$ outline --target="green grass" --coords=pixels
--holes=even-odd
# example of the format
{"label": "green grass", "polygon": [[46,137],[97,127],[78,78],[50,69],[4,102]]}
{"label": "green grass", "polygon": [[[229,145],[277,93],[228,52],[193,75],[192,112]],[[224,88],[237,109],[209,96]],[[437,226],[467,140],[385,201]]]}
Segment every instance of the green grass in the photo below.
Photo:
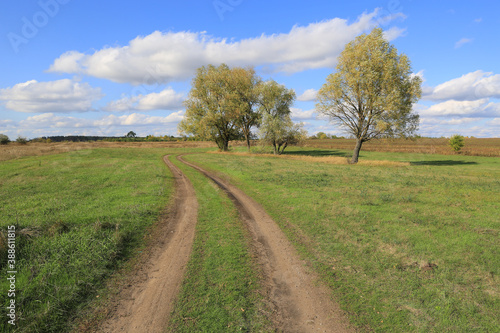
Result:
{"label": "green grass", "polygon": [[[164,149],[97,149],[55,155],[24,158],[0,163],[0,229],[5,240],[7,226],[15,225],[17,230],[16,253],[16,296],[17,332],[63,332],[69,330],[68,320],[95,295],[96,290],[103,287],[103,279],[110,275],[125,259],[131,256],[134,248],[142,244],[144,234],[157,219],[172,193],[173,180],[163,162]],[[1,312],[0,331],[7,332],[14,328],[7,323],[6,306],[9,301],[7,294],[8,287],[6,279],[0,280],[0,296]],[[0,248],[0,265],[3,278],[7,275],[5,243]]]}
{"label": "green grass", "polygon": [[[391,167],[348,165],[333,165],[257,156],[216,155],[212,154],[188,155],[186,159],[218,172],[229,175],[237,185],[262,204],[300,251],[331,288],[334,296],[350,314],[351,320],[362,329],[380,332],[497,332],[500,325],[498,314],[500,310],[499,293],[498,213],[500,193],[500,158],[363,152],[360,159],[389,160],[411,162],[410,166]],[[346,154],[346,152],[316,149],[294,148],[286,152],[317,156]]]}
{"label": "green grass", "polygon": [[199,212],[193,251],[187,269],[186,278],[182,286],[181,291],[172,316],[170,331],[175,332],[250,332],[267,331],[269,326],[268,321],[262,309],[265,309],[261,299],[257,264],[249,253],[248,234],[239,219],[238,213],[233,204],[223,192],[213,183],[200,173],[170,157],[173,162],[182,169],[191,181],[196,190],[199,206]]}

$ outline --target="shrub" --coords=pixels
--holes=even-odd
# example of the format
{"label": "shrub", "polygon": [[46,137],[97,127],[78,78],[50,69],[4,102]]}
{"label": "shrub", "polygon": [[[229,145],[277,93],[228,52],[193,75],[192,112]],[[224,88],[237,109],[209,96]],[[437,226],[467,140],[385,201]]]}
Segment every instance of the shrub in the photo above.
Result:
{"label": "shrub", "polygon": [[28,140],[24,137],[19,136],[16,140],[17,143],[23,144],[27,144],[28,142]]}
{"label": "shrub", "polygon": [[462,148],[463,148],[465,144],[464,141],[464,137],[460,135],[456,134],[457,135],[453,135],[449,140],[449,144],[454,151],[456,152],[460,152]]}
{"label": "shrub", "polygon": [[1,134],[0,135],[0,144],[8,144],[10,141],[7,135]]}

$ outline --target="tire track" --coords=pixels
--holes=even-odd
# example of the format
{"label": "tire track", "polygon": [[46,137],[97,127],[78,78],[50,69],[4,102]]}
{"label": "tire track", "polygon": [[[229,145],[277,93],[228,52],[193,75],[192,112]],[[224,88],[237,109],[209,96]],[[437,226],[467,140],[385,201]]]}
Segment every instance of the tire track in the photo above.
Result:
{"label": "tire track", "polygon": [[152,249],[147,250],[152,252],[139,271],[135,272],[127,288],[123,290],[117,295],[118,301],[107,320],[101,325],[99,332],[134,332],[147,333],[164,332],[173,309],[173,306],[183,280],[186,267],[192,250],[198,211],[198,205],[194,188],[191,183],[177,167],[165,155],[164,162],[172,172],[175,179],[175,201],[173,211],[167,221],[163,221],[158,237],[159,241]]}
{"label": "tire track", "polygon": [[250,232],[253,240],[253,247],[263,271],[264,279],[263,283],[266,290],[267,297],[274,314],[273,320],[279,332],[355,332],[350,327],[347,319],[343,312],[337,304],[331,300],[330,291],[325,287],[316,283],[319,279],[312,273],[306,269],[304,261],[300,260],[297,252],[277,225],[265,211],[263,207],[235,186],[198,166],[183,160],[182,155],[177,157],[180,161],[197,170],[216,183],[221,189],[225,191],[237,208],[243,221]]}

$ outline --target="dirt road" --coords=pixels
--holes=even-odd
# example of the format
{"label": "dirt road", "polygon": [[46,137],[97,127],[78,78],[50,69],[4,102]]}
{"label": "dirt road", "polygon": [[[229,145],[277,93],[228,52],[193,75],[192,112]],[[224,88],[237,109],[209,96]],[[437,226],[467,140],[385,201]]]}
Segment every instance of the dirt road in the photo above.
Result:
{"label": "dirt road", "polygon": [[180,161],[196,169],[212,180],[227,193],[238,209],[241,217],[252,235],[253,241],[253,247],[257,252],[258,259],[263,269],[265,279],[264,284],[275,314],[274,320],[278,330],[284,332],[354,332],[349,327],[347,319],[337,304],[332,301],[329,290],[317,283],[317,278],[305,267],[305,263],[299,259],[298,253],[277,225],[258,203],[234,186],[211,173],[178,157]]}
{"label": "dirt road", "polygon": [[186,266],[191,253],[197,219],[198,207],[194,189],[190,182],[177,167],[170,162],[167,156],[163,159],[174,175],[176,188],[175,196],[175,205],[170,218],[163,223],[158,236],[159,241],[153,248],[148,250],[151,254],[140,270],[134,273],[128,288],[121,291],[117,298],[120,300],[107,320],[99,327],[99,332],[126,332],[149,333],[164,332],[177,295],[183,279]]}

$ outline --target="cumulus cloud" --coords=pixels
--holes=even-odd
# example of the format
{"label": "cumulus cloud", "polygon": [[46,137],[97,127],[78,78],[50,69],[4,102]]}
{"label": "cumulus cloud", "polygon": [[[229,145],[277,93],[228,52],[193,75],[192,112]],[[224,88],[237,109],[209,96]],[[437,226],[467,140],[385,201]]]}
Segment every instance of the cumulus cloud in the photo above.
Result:
{"label": "cumulus cloud", "polygon": [[291,113],[291,118],[294,120],[312,120],[317,118],[315,109],[305,111],[301,109],[292,107],[291,109],[290,107]]}
{"label": "cumulus cloud", "polygon": [[423,91],[423,99],[437,101],[442,101],[452,99],[458,101],[472,101],[487,98],[500,98],[500,74],[496,74],[479,70],[464,75],[459,78],[456,78],[443,83],[433,88],[427,86]]}
{"label": "cumulus cloud", "polygon": [[[334,67],[338,56],[348,42],[358,35],[375,27],[380,19],[379,10],[361,15],[356,21],[351,23],[344,19],[336,18],[303,26],[295,26],[287,33],[266,35],[234,41],[208,35],[204,32],[162,32],[156,31],[146,36],[139,36],[124,46],[106,47],[91,54],[86,54],[75,51],[66,52],[54,61],[48,71],[63,73],[80,73],[121,83],[144,84],[154,84],[185,80],[193,75],[196,69],[202,65],[226,63],[231,66],[262,66],[270,72],[283,72],[292,73],[314,68]],[[388,29],[387,36],[392,40],[404,32],[400,29]],[[395,20],[399,15],[390,15],[386,20]]]}
{"label": "cumulus cloud", "polygon": [[500,115],[500,104],[498,103],[491,102],[487,99],[479,99],[481,100],[469,101],[464,101],[448,100],[444,102],[433,105],[427,108],[421,106],[416,109],[419,114],[423,116],[430,117],[458,116],[461,117],[495,117]]}
{"label": "cumulus cloud", "polygon": [[84,112],[93,110],[92,105],[93,102],[102,98],[101,88],[93,88],[89,84],[77,82],[67,79],[48,82],[39,82],[33,80],[17,84],[10,88],[0,89],[0,101],[5,101],[5,108],[19,112],[33,113],[42,112]]}
{"label": "cumulus cloud", "polygon": [[106,111],[137,111],[160,110],[178,110],[183,108],[184,95],[176,92],[171,88],[168,88],[158,93],[152,93],[145,95],[127,96],[109,103],[103,108]]}
{"label": "cumulus cloud", "polygon": [[301,95],[297,97],[297,100],[302,101],[315,101],[318,91],[314,89],[308,89]]}
{"label": "cumulus cloud", "polygon": [[17,127],[24,132],[39,133],[43,135],[69,135],[67,133],[85,135],[89,134],[92,135],[104,135],[122,135],[123,129],[119,128],[142,128],[151,129],[157,127],[170,128],[174,128],[177,123],[183,119],[184,111],[178,111],[165,116],[152,116],[136,113],[120,116],[110,115],[97,119],[88,119],[66,116],[62,116],[52,113],[46,113],[29,117],[18,122]]}
{"label": "cumulus cloud", "polygon": [[465,44],[470,43],[474,40],[473,39],[467,38],[463,38],[461,39],[455,43],[455,48],[459,48],[463,46]]}

